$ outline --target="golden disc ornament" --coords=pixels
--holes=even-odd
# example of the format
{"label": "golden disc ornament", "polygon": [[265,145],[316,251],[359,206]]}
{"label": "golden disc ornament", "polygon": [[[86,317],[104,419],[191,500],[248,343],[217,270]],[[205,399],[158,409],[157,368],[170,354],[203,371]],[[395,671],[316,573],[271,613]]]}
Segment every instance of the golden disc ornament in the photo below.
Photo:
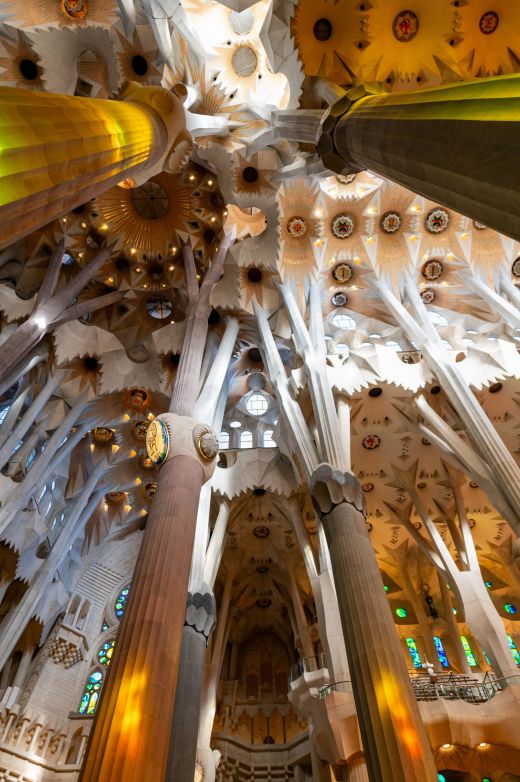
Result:
{"label": "golden disc ornament", "polygon": [[154,464],[161,465],[167,458],[170,447],[170,438],[168,429],[166,425],[160,418],[156,418],[149,425],[146,437],[146,446],[148,455]]}

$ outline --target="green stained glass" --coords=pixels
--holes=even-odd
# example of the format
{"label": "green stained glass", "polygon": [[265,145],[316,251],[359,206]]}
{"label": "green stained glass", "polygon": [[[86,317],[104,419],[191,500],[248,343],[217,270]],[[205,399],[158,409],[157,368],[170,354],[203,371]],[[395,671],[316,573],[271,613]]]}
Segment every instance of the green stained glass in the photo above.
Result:
{"label": "green stained glass", "polygon": [[513,658],[516,664],[520,667],[520,654],[513,639],[510,635],[506,635],[509,647],[512,653]]}
{"label": "green stained glass", "polygon": [[460,638],[467,660],[470,667],[477,667],[478,664],[470,645],[466,637],[461,635]]}
{"label": "green stained glass", "polygon": [[400,607],[395,610],[396,615],[400,618],[406,618],[407,616],[407,610],[404,608]]}
{"label": "green stained glass", "polygon": [[115,639],[111,639],[113,640],[105,642],[102,646],[98,651],[97,655],[99,662],[103,665],[108,666],[111,661],[115,644]]}
{"label": "green stained glass", "polygon": [[517,609],[515,605],[511,603],[506,603],[504,606],[504,610],[509,614],[515,614],[517,613]]}
{"label": "green stained glass", "polygon": [[125,611],[128,598],[130,590],[130,585],[121,591],[117,598],[115,602],[115,613],[118,619],[121,619]]}
{"label": "green stained glass", "polygon": [[90,715],[94,714],[103,682],[103,674],[99,671],[95,671],[88,677],[84,693],[81,699],[78,713]]}
{"label": "green stained glass", "polygon": [[413,666],[416,668],[422,668],[422,661],[417,648],[415,640],[411,637],[406,638],[406,643],[409,651]]}

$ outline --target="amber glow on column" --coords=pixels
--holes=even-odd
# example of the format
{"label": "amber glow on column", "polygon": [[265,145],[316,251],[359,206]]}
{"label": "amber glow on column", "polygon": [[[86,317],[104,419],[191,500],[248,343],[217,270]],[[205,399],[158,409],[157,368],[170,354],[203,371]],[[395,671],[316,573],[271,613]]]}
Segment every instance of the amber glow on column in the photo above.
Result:
{"label": "amber glow on column", "polygon": [[421,756],[421,744],[415,728],[411,722],[406,704],[403,703],[399,685],[391,673],[383,673],[380,683],[376,687],[376,697],[380,713],[389,715],[388,716],[397,727],[397,732],[406,749],[411,757],[418,758]]}

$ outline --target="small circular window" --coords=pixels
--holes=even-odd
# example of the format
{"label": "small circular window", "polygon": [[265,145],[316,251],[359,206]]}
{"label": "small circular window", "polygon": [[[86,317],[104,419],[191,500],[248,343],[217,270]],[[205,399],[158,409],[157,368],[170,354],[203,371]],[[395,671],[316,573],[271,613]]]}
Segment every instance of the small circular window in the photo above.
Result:
{"label": "small circular window", "polygon": [[264,394],[256,393],[252,393],[249,397],[246,403],[246,407],[248,412],[252,415],[259,416],[263,415],[268,409],[268,401]]}
{"label": "small circular window", "polygon": [[168,317],[172,314],[173,308],[170,299],[162,296],[156,296],[147,300],[146,307],[148,314],[155,319],[164,319]]}

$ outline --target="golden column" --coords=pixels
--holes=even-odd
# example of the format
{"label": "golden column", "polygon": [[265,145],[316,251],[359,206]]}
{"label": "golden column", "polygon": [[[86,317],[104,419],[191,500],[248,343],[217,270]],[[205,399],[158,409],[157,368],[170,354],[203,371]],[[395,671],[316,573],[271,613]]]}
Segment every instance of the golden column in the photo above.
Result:
{"label": "golden column", "polygon": [[136,186],[165,168],[171,171],[178,170],[191,150],[191,138],[186,129],[185,115],[181,100],[186,92],[180,84],[177,94],[158,87],[143,87],[131,82],[125,90],[121,100],[100,100],[4,87],[0,89],[0,249],[103,192],[113,185]]}
{"label": "golden column", "polygon": [[520,241],[520,170],[517,161],[520,151],[520,74],[513,74],[401,93],[388,93],[382,84],[356,86],[331,108],[318,143],[318,150],[325,165],[338,173],[343,174],[367,169],[384,176],[427,198],[449,207]]}

